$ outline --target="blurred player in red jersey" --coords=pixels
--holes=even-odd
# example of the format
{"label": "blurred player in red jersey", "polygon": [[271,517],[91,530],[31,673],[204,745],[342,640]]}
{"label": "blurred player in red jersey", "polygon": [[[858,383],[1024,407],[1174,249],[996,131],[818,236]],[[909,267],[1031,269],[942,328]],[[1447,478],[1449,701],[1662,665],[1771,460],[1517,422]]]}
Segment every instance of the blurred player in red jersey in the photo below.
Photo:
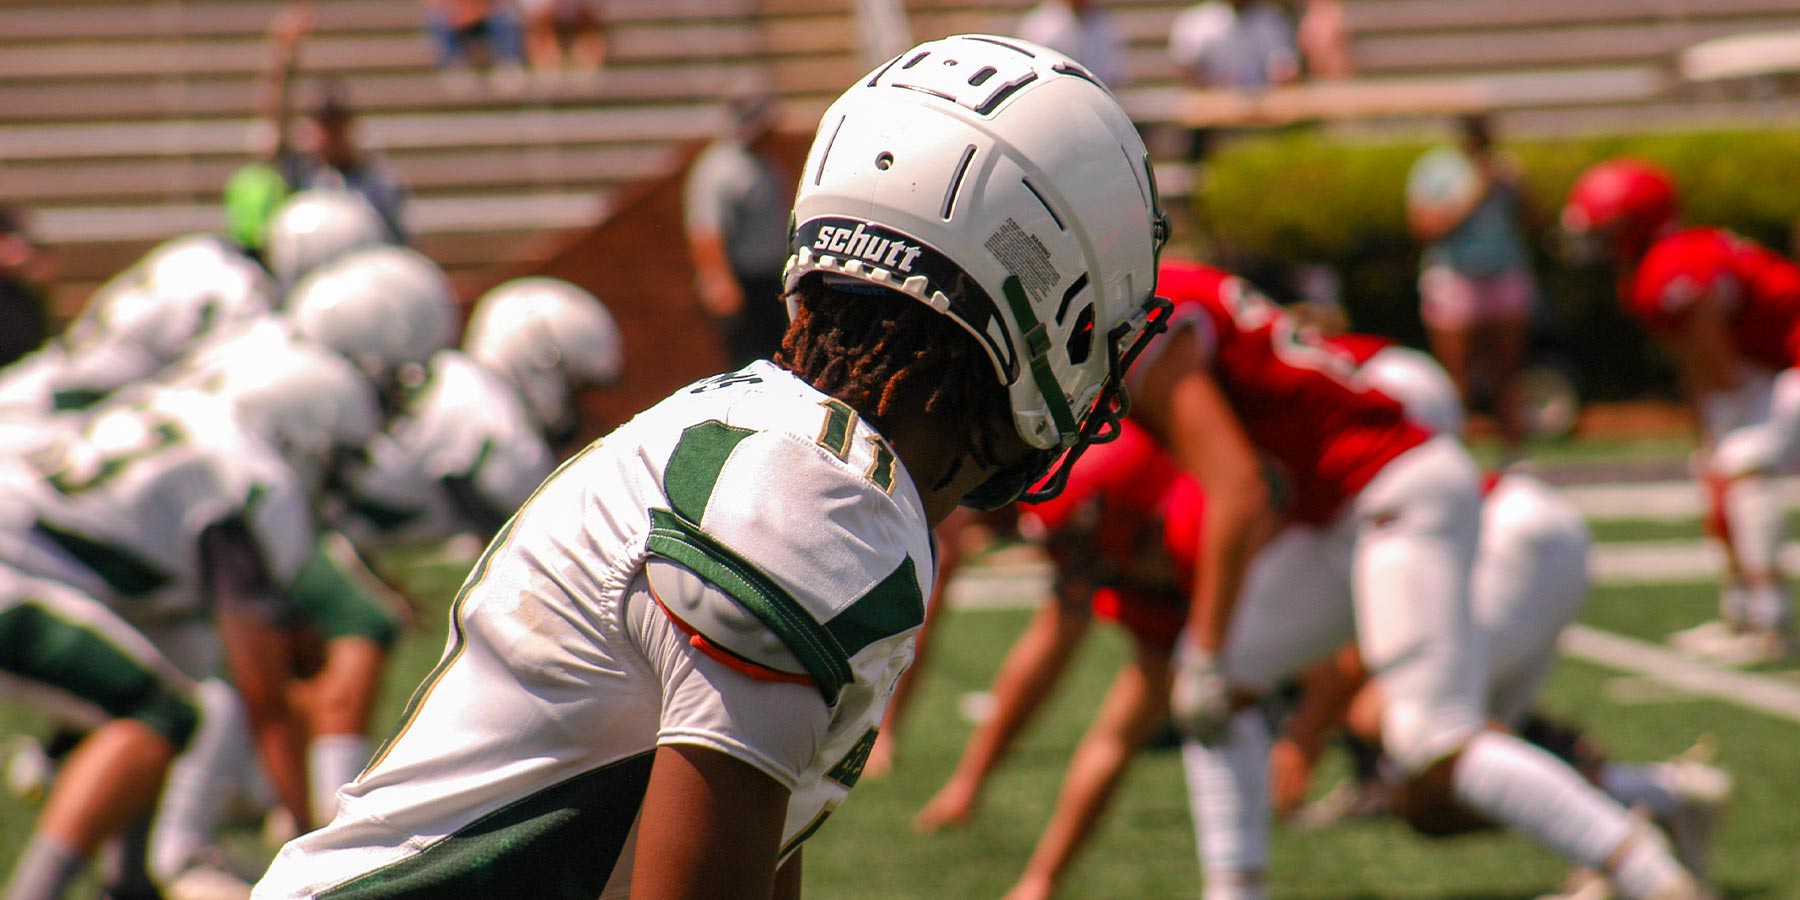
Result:
{"label": "blurred player in red jersey", "polygon": [[[1385,749],[1407,776],[1405,791],[1421,808],[1464,808],[1516,830],[1577,863],[1602,870],[1622,898],[1700,898],[1706,894],[1659,838],[1557,758],[1489,725],[1482,648],[1470,609],[1470,579],[1480,531],[1479,473],[1461,444],[1408,421],[1399,402],[1367,387],[1351,357],[1320,342],[1243,281],[1218,270],[1190,264],[1164,264],[1158,289],[1177,303],[1171,333],[1133,372],[1136,420],[1162,439],[1183,468],[1195,475],[1207,497],[1188,629],[1176,652],[1171,706],[1177,722],[1194,738],[1184,746],[1208,900],[1263,900],[1268,859],[1270,735],[1249,701],[1353,637],[1384,693],[1381,728]],[[1270,503],[1263,459],[1279,469],[1293,490],[1287,525],[1263,548],[1253,576],[1246,578],[1254,545],[1253,524]]]}
{"label": "blurred player in red jersey", "polygon": [[992,685],[993,711],[972,733],[954,772],[914,821],[921,832],[961,826],[973,815],[987,779],[1053,689],[1095,617],[1121,624],[1132,636],[1132,656],[1120,668],[1104,700],[1071,757],[1057,804],[1022,875],[1006,895],[1007,900],[1039,900],[1050,897],[1098,822],[1135,755],[1166,721],[1171,654],[1186,618],[1185,586],[1191,582],[1195,545],[1205,504],[1197,487],[1142,428],[1127,421],[1118,440],[1091,448],[1074,468],[1064,492],[1049,502],[1018,506],[1020,531],[1044,546],[1055,562],[1055,598],[1041,606],[1007,655]]}
{"label": "blurred player in red jersey", "polygon": [[1646,327],[1673,358],[1702,427],[1704,447],[1699,456],[1712,507],[1710,530],[1725,544],[1729,565],[1721,595],[1721,619],[1673,635],[1670,642],[1683,650],[1737,665],[1785,659],[1795,654],[1791,604],[1778,552],[1786,531],[1786,510],[1770,476],[1792,468],[1800,447],[1800,267],[1750,240],[1719,228],[1680,226],[1676,187],[1667,173],[1644,161],[1620,158],[1593,165],[1573,184],[1561,216],[1563,229],[1581,255],[1606,258],[1619,268],[1619,294],[1627,312]]}

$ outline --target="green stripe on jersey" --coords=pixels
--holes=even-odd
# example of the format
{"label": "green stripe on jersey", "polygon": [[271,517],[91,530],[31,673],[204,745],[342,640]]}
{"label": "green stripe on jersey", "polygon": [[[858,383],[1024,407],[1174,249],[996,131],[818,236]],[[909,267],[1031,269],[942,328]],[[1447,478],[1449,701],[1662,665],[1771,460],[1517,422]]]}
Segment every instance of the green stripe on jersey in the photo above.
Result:
{"label": "green stripe on jersey", "polygon": [[713,420],[687,427],[669,459],[664,476],[664,489],[675,511],[690,521],[700,521],[725,463],[736,446],[756,431]]}
{"label": "green stripe on jersey", "polygon": [[590,900],[600,894],[618,861],[648,786],[654,754],[653,749],[577,775],[490,812],[417,853],[318,894],[320,900],[487,900],[516,897],[549,900]]}
{"label": "green stripe on jersey", "polygon": [[842,687],[853,679],[847,653],[832,634],[813,619],[810,613],[766,574],[706,533],[696,524],[669,510],[651,509],[652,528],[646,543],[648,551],[683,565],[734,598],[780,638],[812,675],[827,704],[834,704]]}
{"label": "green stripe on jersey", "polygon": [[917,575],[912,560],[908,555],[895,570],[863,596],[825,623],[825,627],[842,647],[847,656],[853,656],[869,645],[920,625],[924,616],[924,602],[918,587]]}
{"label": "green stripe on jersey", "polygon": [[172,581],[172,576],[126,550],[38,521],[33,528],[50,539],[71,556],[95,573],[113,590],[126,597],[142,597],[150,594]]}
{"label": "green stripe on jersey", "polygon": [[82,623],[69,621],[39,602],[28,600],[0,613],[0,670],[48,686],[98,707],[115,718],[135,718],[166,738],[178,749],[185,746],[196,727],[199,713],[190,700],[164,684],[149,662],[134,657],[109,641],[102,633]]}

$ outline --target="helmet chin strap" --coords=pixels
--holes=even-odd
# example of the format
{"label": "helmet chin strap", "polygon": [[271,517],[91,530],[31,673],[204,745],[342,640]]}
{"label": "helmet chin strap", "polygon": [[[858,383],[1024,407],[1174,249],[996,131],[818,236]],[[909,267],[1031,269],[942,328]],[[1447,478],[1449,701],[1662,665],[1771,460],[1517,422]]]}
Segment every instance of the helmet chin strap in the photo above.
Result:
{"label": "helmet chin strap", "polygon": [[1010,275],[1002,283],[1002,291],[1015,320],[1021,329],[1028,354],[1027,363],[1033,379],[1048,408],[1058,433],[1059,447],[1066,447],[1073,443],[1078,425],[1055,377],[1049,357],[1051,345],[1046,328],[1037,317],[1018,277]]}
{"label": "helmet chin strap", "polygon": [[[982,511],[997,509],[1015,502],[1043,502],[1060,494],[1076,461],[1090,444],[1108,442],[1118,437],[1120,420],[1129,412],[1130,401],[1123,387],[1123,377],[1154,336],[1165,331],[1174,308],[1168,300],[1154,296],[1148,299],[1139,313],[1113,330],[1107,337],[1109,372],[1098,400],[1074,432],[1066,452],[1060,448],[1034,450],[1019,462],[1001,469],[964,497],[962,505]],[[1130,347],[1120,350],[1120,343],[1135,330],[1138,334]],[[1068,407],[1058,388],[1054,394],[1066,414]],[[1140,328],[1134,323],[1140,315],[1144,321]]]}

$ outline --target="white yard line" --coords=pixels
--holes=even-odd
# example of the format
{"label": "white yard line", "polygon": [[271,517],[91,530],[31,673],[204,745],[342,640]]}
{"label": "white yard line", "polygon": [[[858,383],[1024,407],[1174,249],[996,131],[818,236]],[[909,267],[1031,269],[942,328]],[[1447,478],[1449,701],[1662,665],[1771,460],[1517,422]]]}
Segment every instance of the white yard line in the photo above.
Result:
{"label": "white yard line", "polygon": [[1641,675],[1649,679],[1692,694],[1708,697],[1795,722],[1800,722],[1800,687],[1768,676],[1728,670],[1692,660],[1657,645],[1580,625],[1570,625],[1562,634],[1559,647],[1571,656],[1611,668]]}
{"label": "white yard line", "polygon": [[[1694,480],[1677,480],[1558,486],[1557,493],[1568,500],[1588,519],[1646,519],[1675,520],[1696,518],[1701,515],[1702,495],[1700,485]],[[1783,499],[1791,506],[1800,505],[1800,478],[1784,477],[1779,480]]]}

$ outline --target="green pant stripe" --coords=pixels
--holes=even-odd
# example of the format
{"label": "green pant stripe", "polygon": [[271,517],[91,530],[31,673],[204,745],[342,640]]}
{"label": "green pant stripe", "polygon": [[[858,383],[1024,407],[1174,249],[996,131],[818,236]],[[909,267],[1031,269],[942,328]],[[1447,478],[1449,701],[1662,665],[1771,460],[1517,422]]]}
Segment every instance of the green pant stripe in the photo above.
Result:
{"label": "green pant stripe", "polygon": [[178,748],[185,746],[198,723],[198,710],[189,699],[167,685],[151,666],[120,649],[94,629],[63,619],[41,602],[29,600],[0,613],[0,670],[50,687],[98,707],[114,718],[135,718],[168,739]]}
{"label": "green pant stripe", "polygon": [[419,852],[318,894],[319,900],[485,900],[502,897],[541,898],[545,900],[591,900],[601,892],[616,866],[648,786],[655,751],[647,751],[570,778],[492,811]]}

